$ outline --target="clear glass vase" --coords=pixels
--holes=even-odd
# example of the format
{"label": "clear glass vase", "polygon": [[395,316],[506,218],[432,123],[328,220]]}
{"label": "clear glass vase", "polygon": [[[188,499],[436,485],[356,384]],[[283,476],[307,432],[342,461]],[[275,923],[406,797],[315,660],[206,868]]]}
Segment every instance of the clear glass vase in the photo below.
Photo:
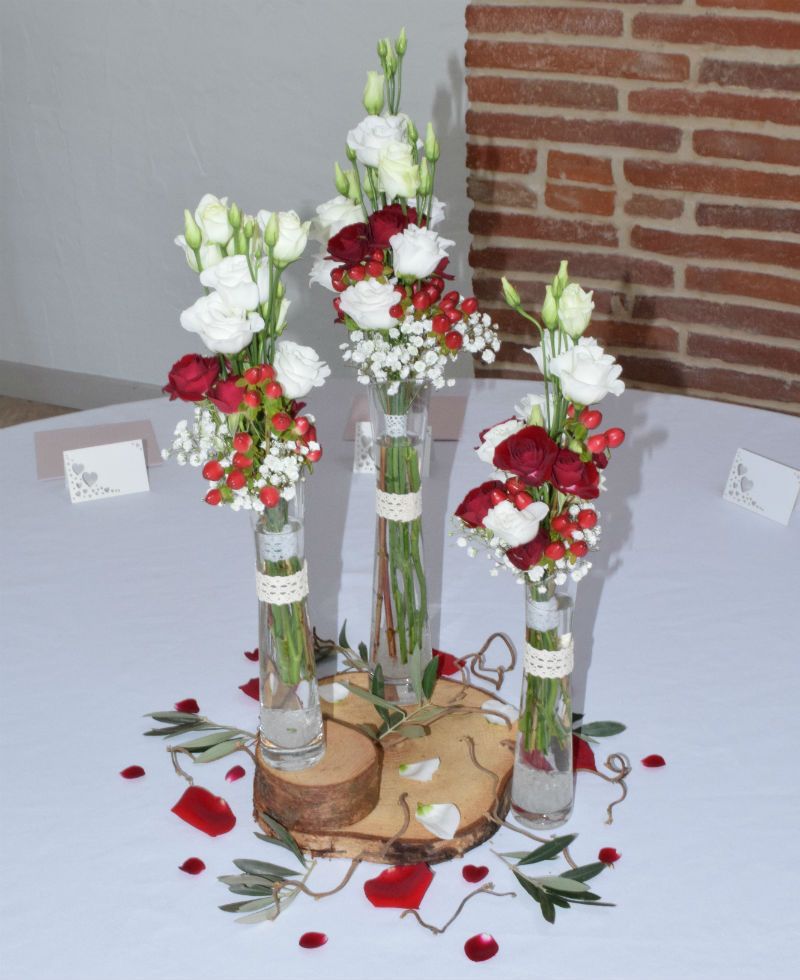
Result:
{"label": "clear glass vase", "polygon": [[421,698],[421,677],[432,655],[427,603],[427,587],[424,565],[421,508],[422,471],[427,439],[429,386],[411,382],[373,383],[368,386],[376,476],[376,526],[370,659],[371,665],[381,665],[385,683],[385,698],[401,704],[415,703]]}
{"label": "clear glass vase", "polygon": [[259,649],[260,705],[259,744],[261,756],[268,765],[280,770],[301,770],[316,764],[324,756],[325,744],[312,638],[307,608],[308,591],[303,538],[303,484],[298,483],[293,501],[281,500],[277,506],[255,516],[256,573],[259,602]]}
{"label": "clear glass vase", "polygon": [[523,680],[511,796],[513,813],[520,822],[532,828],[555,828],[566,822],[572,810],[574,794],[572,755],[572,723],[571,678],[573,663],[572,617],[574,606],[574,583],[569,580],[560,588],[551,580],[526,585],[526,642],[523,663]]}

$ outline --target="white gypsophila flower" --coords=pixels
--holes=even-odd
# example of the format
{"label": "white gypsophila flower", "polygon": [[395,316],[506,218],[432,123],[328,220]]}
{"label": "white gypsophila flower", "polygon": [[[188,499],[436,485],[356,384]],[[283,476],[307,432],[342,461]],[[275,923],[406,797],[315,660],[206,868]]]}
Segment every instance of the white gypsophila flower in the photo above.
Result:
{"label": "white gypsophila flower", "polygon": [[328,240],[337,234],[344,228],[352,224],[363,221],[364,217],[361,205],[353,202],[343,195],[339,195],[334,198],[317,206],[316,211],[316,218],[312,219],[309,232],[311,238],[323,244],[327,244]]}
{"label": "white gypsophila flower", "polygon": [[[199,249],[200,263],[203,269],[211,268],[223,259],[223,253],[221,247],[217,244],[205,242],[201,244]],[[181,234],[174,239],[174,243],[181,247],[184,252],[188,266],[195,272],[200,271],[195,253],[186,242],[185,236]]]}
{"label": "white gypsophila flower", "polygon": [[[303,252],[307,243],[311,221],[302,222],[295,211],[277,212],[278,227],[279,231],[277,240],[272,253],[275,261],[281,265],[287,265],[297,260]],[[261,209],[257,214],[257,221],[262,234],[274,212]]]}
{"label": "white gypsophila flower", "polygon": [[592,299],[593,291],[587,293],[576,283],[570,283],[565,288],[558,301],[558,321],[560,326],[573,340],[577,340],[585,331],[590,322],[594,304]]}
{"label": "white gypsophila flower", "polygon": [[201,284],[218,292],[228,307],[254,311],[269,298],[269,273],[267,260],[260,261],[256,274],[257,280],[253,280],[248,259],[245,255],[227,256],[211,268],[203,270],[200,275]]}
{"label": "white gypsophila flower", "polygon": [[382,283],[377,279],[372,278],[360,281],[350,286],[340,294],[341,298],[340,309],[362,329],[373,330],[384,330],[395,325],[398,320],[388,312],[396,303],[398,298],[393,282]]}
{"label": "white gypsophila flower", "polygon": [[498,445],[510,436],[514,434],[524,427],[524,423],[517,418],[512,418],[497,424],[484,431],[480,436],[481,443],[475,451],[479,459],[488,464],[493,464],[495,450]]}
{"label": "white gypsophila flower", "polygon": [[224,245],[232,238],[233,230],[228,218],[227,197],[219,198],[211,194],[204,194],[195,211],[195,221],[201,231],[203,243],[215,243],[219,245]]}
{"label": "white gypsophila flower", "polygon": [[582,405],[594,404],[600,401],[609,393],[619,397],[625,389],[625,384],[620,378],[622,369],[613,356],[606,353],[594,338],[582,338],[571,349],[557,356],[550,364],[551,372],[558,378],[563,394],[572,401]]}
{"label": "white gypsophila flower", "polygon": [[536,501],[530,504],[523,510],[518,510],[509,500],[504,500],[489,510],[483,521],[483,526],[495,534],[502,544],[512,548],[529,542],[537,535],[540,522],[550,510],[544,502]]}
{"label": "white gypsophila flower", "polygon": [[381,150],[391,143],[406,143],[407,135],[407,118],[404,114],[379,116],[368,115],[353,129],[348,132],[346,140],[347,146],[356,153],[357,160],[364,166],[377,168]]}
{"label": "white gypsophila flower", "polygon": [[380,150],[378,160],[378,179],[380,188],[390,202],[397,198],[403,199],[415,196],[419,188],[419,165],[414,162],[410,145],[406,142],[392,142],[387,144]]}
{"label": "white gypsophila flower", "polygon": [[453,241],[441,238],[435,231],[411,224],[404,231],[391,237],[389,243],[393,251],[393,265],[395,274],[401,278],[413,280],[426,278],[432,274],[443,260],[447,258],[447,249],[456,243]]}
{"label": "white gypsophila flower", "polygon": [[277,342],[273,363],[277,380],[280,384],[286,397],[293,399],[303,398],[315,387],[321,387],[331,372],[327,363],[321,360],[313,348],[285,340]]}
{"label": "white gypsophila flower", "polygon": [[230,308],[219,293],[214,292],[200,298],[191,306],[180,314],[180,323],[187,331],[197,333],[210,351],[223,354],[237,354],[248,345],[253,335],[263,329],[265,323],[259,314],[242,308]]}

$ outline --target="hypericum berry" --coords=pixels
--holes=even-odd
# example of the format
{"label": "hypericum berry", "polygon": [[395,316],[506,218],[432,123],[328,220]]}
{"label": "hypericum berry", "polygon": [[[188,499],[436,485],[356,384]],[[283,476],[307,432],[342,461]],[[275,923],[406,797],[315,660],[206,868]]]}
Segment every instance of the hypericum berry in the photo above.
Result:
{"label": "hypericum berry", "polygon": [[443,313],[435,315],[432,321],[432,329],[435,334],[444,334],[449,330],[450,326],[449,320]]}
{"label": "hypericum berry", "polygon": [[250,367],[244,373],[244,379],[251,385],[256,385],[261,381],[262,375],[259,367]]}
{"label": "hypericum berry", "polygon": [[330,273],[332,284],[336,285],[335,284],[342,281],[344,276],[345,270],[344,266],[337,266]]}
{"label": "hypericum berry", "polygon": [[496,506],[504,501],[508,500],[506,493],[499,489],[496,488],[490,491],[489,498],[492,506]]}
{"label": "hypericum berry", "polygon": [[244,487],[246,482],[246,478],[240,470],[236,469],[230,472],[227,477],[226,480],[227,485],[233,490],[238,490]]}
{"label": "hypericum berry", "polygon": [[374,261],[379,262],[383,265],[384,257],[384,251],[379,248],[374,248],[370,254],[370,258]]}
{"label": "hypericum berry", "polygon": [[571,543],[569,551],[577,557],[582,557],[586,555],[589,549],[585,541],[579,540]]}
{"label": "hypericum berry", "polygon": [[478,307],[478,300],[474,297],[468,297],[462,301],[461,308],[465,314],[470,315],[476,311]]}
{"label": "hypericum berry", "polygon": [[505,482],[505,486],[510,493],[517,493],[526,492],[524,483],[516,477],[510,477]]}
{"label": "hypericum berry", "polygon": [[403,298],[407,298],[407,292],[405,286],[399,284],[394,287],[394,292],[401,296]]}
{"label": "hypericum berry", "polygon": [[306,456],[306,458],[309,462],[314,463],[318,462],[322,455],[322,448],[317,449],[309,451]]}
{"label": "hypericum berry", "polygon": [[219,505],[222,500],[222,495],[219,489],[214,488],[209,490],[204,499],[207,504],[214,506]]}
{"label": "hypericum berry", "polygon": [[568,516],[562,513],[553,518],[551,522],[551,526],[553,530],[562,535],[564,534],[570,522]]}
{"label": "hypericum berry", "polygon": [[235,450],[242,452],[246,452],[251,448],[253,440],[251,436],[248,433],[240,432],[233,437],[233,446]]}
{"label": "hypericum berry", "polygon": [[602,413],[597,410],[585,408],[582,411],[579,416],[579,420],[588,430],[592,430],[598,427],[602,421]]}
{"label": "hypericum berry", "polygon": [[450,330],[444,337],[444,341],[447,348],[453,351],[459,350],[463,344],[463,336],[458,330]]}
{"label": "hypericum berry", "polygon": [[248,391],[243,395],[243,402],[250,407],[255,408],[259,406],[261,402],[261,398],[256,392]]}
{"label": "hypericum berry", "polygon": [[577,519],[578,525],[583,529],[592,529],[597,523],[597,515],[595,511],[591,510],[583,510],[578,513]]}
{"label": "hypericum berry", "polygon": [[315,442],[317,438],[317,431],[315,426],[311,425],[306,434],[306,442]]}
{"label": "hypericum berry", "polygon": [[276,487],[269,485],[262,488],[259,493],[259,498],[266,508],[276,507],[280,500],[280,492]]}
{"label": "hypericum berry", "polygon": [[364,267],[360,265],[355,265],[348,268],[347,273],[348,276],[352,282],[357,282],[365,279],[366,275],[366,271]]}
{"label": "hypericum berry", "polygon": [[564,557],[566,550],[564,545],[560,542],[551,542],[544,550],[544,555],[554,561],[556,561]]}
{"label": "hypericum berry", "polygon": [[273,399],[279,399],[283,393],[282,385],[275,381],[270,381],[265,388],[265,393],[268,398]]}
{"label": "hypericum berry", "polygon": [[310,427],[310,423],[307,417],[303,416],[298,416],[294,421],[294,431],[300,436],[306,435]]}
{"label": "hypericum berry", "polygon": [[213,481],[218,481],[224,474],[224,470],[220,463],[216,460],[209,460],[204,466],[202,470],[202,475],[206,480]]}
{"label": "hypericum berry", "polygon": [[595,434],[597,435],[590,436],[587,441],[587,446],[590,452],[595,453],[600,453],[604,451],[607,445],[607,438],[605,434]]}
{"label": "hypericum berry", "polygon": [[572,418],[573,418],[575,413],[574,406],[575,405],[570,404],[567,409],[567,417],[571,419]]}
{"label": "hypericum berry", "polygon": [[283,432],[290,428],[292,424],[292,418],[287,413],[281,412],[277,412],[272,417],[271,422],[274,429],[279,432]]}
{"label": "hypericum berry", "polygon": [[620,428],[613,427],[607,430],[605,434],[607,443],[610,448],[616,448],[624,442],[625,438],[625,432]]}
{"label": "hypericum berry", "polygon": [[457,291],[453,290],[445,294],[442,300],[443,303],[449,303],[453,305],[457,304],[459,302],[460,296]]}
{"label": "hypericum berry", "polygon": [[433,276],[430,281],[430,285],[433,286],[441,293],[444,287],[444,281],[441,277],[437,276]]}
{"label": "hypericum berry", "polygon": [[431,304],[431,298],[423,291],[417,291],[412,298],[412,304],[416,310],[423,311],[427,309]]}
{"label": "hypericum berry", "polygon": [[563,533],[564,538],[573,536],[574,533],[580,531],[580,528],[577,522],[569,521]]}
{"label": "hypericum berry", "polygon": [[519,510],[523,510],[533,502],[531,495],[524,491],[515,494],[513,501],[515,506]]}
{"label": "hypericum berry", "polygon": [[262,374],[261,380],[264,381],[273,380],[275,377],[275,370],[273,366],[269,364],[260,364],[260,370]]}
{"label": "hypericum berry", "polygon": [[249,469],[253,464],[253,460],[241,452],[236,452],[233,457],[233,465],[238,469]]}
{"label": "hypericum berry", "polygon": [[464,317],[461,312],[452,308],[448,308],[444,310],[444,314],[452,324],[460,322]]}
{"label": "hypericum berry", "polygon": [[372,260],[367,263],[366,268],[367,273],[371,276],[376,277],[383,275],[384,269],[383,261]]}
{"label": "hypericum berry", "polygon": [[343,292],[348,288],[348,284],[342,280],[337,280],[332,283],[334,290],[338,292]]}
{"label": "hypericum berry", "polygon": [[440,290],[430,284],[425,287],[424,291],[428,296],[433,304],[435,302],[438,300],[440,294]]}
{"label": "hypericum berry", "polygon": [[404,313],[402,305],[398,302],[389,308],[389,313],[393,318],[398,319],[402,318]]}
{"label": "hypericum berry", "polygon": [[341,316],[341,297],[335,297],[332,301],[333,306],[338,316]]}

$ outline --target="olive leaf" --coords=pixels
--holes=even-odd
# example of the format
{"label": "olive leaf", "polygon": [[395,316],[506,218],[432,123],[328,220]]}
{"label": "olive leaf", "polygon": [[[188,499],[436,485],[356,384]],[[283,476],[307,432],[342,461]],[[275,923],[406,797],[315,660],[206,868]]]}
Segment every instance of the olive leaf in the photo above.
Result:
{"label": "olive leaf", "polygon": [[519,861],[517,866],[529,865],[537,862],[551,859],[557,856],[576,839],[577,834],[571,834],[557,837],[534,850],[526,855]]}
{"label": "olive leaf", "polygon": [[262,820],[269,826],[275,836],[273,837],[258,833],[255,834],[258,838],[270,843],[280,846],[290,851],[301,863],[305,867],[307,863],[306,859],[298,845],[288,830],[270,815],[262,811],[259,815]]}
{"label": "olive leaf", "polygon": [[430,701],[438,679],[438,658],[434,657],[427,666],[422,676],[421,685],[423,694],[426,700]]}
{"label": "olive leaf", "polygon": [[347,638],[346,632],[347,620],[345,619],[342,626],[339,634],[338,643],[339,646],[346,649],[349,649],[349,644]]}
{"label": "olive leaf", "polygon": [[583,736],[597,738],[608,737],[622,733],[626,730],[626,726],[621,723],[613,721],[600,721],[593,722],[580,726],[580,730]]}

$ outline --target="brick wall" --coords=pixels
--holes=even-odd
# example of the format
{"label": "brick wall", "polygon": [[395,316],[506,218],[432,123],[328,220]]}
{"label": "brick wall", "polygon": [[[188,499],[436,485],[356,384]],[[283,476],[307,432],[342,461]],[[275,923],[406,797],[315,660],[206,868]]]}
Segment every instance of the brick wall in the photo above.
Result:
{"label": "brick wall", "polygon": [[639,387],[675,390],[800,414],[800,0],[569,0],[510,4],[490,1],[467,6],[468,163],[474,292],[502,326],[504,345],[497,364],[478,373],[521,377],[536,373],[523,349],[532,339],[524,322],[503,306],[498,278],[506,273],[528,303],[537,305],[561,257],[569,258],[571,274],[596,293],[595,333],[624,363],[626,380]]}

